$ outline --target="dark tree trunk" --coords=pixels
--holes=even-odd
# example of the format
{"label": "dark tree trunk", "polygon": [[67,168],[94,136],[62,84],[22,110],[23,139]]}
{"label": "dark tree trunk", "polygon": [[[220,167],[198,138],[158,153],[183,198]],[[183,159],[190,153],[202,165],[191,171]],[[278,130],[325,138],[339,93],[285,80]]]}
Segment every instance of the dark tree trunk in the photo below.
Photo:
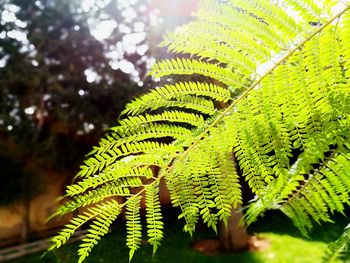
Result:
{"label": "dark tree trunk", "polygon": [[240,224],[240,221],[243,216],[243,213],[239,211],[240,206],[236,209],[233,209],[231,216],[228,221],[227,226],[222,222],[220,222],[219,228],[220,248],[225,251],[237,251],[244,250],[248,249],[248,244],[249,236],[246,230],[245,226]]}
{"label": "dark tree trunk", "polygon": [[[31,175],[27,174],[25,176],[25,182],[22,189],[23,197],[23,204],[24,208],[22,222],[20,240],[21,238],[21,243],[26,243],[28,240],[30,229],[30,205],[32,194],[32,180]],[[39,139],[45,123],[45,104],[44,95],[45,87],[42,87],[42,94],[40,100],[40,107],[36,115],[37,120],[37,124],[35,133],[33,134],[32,141],[33,144],[38,143]]]}
{"label": "dark tree trunk", "polygon": [[30,225],[30,220],[29,216],[30,206],[29,201],[25,200],[24,201],[24,211],[22,220],[21,231],[21,243],[26,243],[28,240]]}
{"label": "dark tree trunk", "polygon": [[30,228],[30,200],[31,184],[31,180],[30,175],[26,174],[25,177],[25,181],[24,186],[22,190],[23,196],[23,204],[24,208],[22,222],[21,229],[21,233],[20,240],[21,238],[21,243],[25,243],[29,240],[28,239]]}

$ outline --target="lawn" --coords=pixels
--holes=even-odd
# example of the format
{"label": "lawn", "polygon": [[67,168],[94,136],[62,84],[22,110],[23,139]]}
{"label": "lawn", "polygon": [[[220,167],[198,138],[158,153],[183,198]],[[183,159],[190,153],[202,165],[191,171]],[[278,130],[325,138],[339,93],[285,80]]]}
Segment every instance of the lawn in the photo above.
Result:
{"label": "lawn", "polygon": [[[278,263],[320,263],[327,247],[327,243],[337,238],[347,223],[347,219],[342,216],[335,216],[335,223],[328,223],[321,226],[315,226],[309,239],[300,235],[289,219],[279,212],[268,213],[262,220],[248,228],[250,233],[258,233],[259,235],[268,239],[270,244],[269,248],[261,252],[248,252],[233,254],[224,254],[209,256],[199,253],[191,249],[193,241],[204,238],[215,238],[212,232],[200,227],[199,231],[192,238],[187,234],[182,231],[181,224],[173,218],[175,215],[166,220],[166,225],[165,238],[162,245],[152,258],[152,249],[146,244],[135,254],[133,262],[142,263],[197,263],[224,263],[228,262],[251,263],[265,262]],[[125,245],[124,228],[119,229],[117,228],[100,242],[85,262],[96,263],[102,262],[107,263],[128,263],[128,251]],[[11,263],[32,263],[36,262],[57,263],[70,263],[77,262],[77,255],[76,251],[78,244],[71,244],[65,246],[54,253],[49,253],[40,259],[41,253],[17,260],[11,261]]]}

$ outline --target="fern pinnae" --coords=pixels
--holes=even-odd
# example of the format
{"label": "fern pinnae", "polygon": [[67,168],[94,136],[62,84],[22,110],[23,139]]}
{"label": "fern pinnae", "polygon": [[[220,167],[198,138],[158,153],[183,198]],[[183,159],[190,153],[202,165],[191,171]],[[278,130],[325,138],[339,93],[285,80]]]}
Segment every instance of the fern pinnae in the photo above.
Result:
{"label": "fern pinnae", "polygon": [[85,238],[82,239],[82,244],[80,244],[78,252],[79,258],[78,263],[82,263],[87,256],[88,256],[92,249],[98,242],[101,238],[103,236],[107,234],[110,226],[116,218],[117,218],[121,211],[120,205],[117,201],[111,200],[108,206],[105,206],[105,209],[100,213],[98,215],[92,223],[91,223]]}
{"label": "fern pinnae", "polygon": [[208,186],[208,181],[204,178],[206,178],[208,171],[210,174],[210,157],[202,158],[207,156],[200,153],[203,149],[199,146],[196,150],[192,151],[188,158],[189,163],[191,163],[191,176],[193,181],[194,189],[197,199],[200,214],[202,217],[203,221],[217,233],[217,226],[218,218],[217,214],[212,211],[213,208],[215,208],[215,203],[213,199],[213,194]]}
{"label": "fern pinnae", "polygon": [[[231,208],[235,208],[242,203],[242,196],[241,187],[239,183],[239,177],[236,166],[237,162],[236,158],[233,152],[235,141],[231,133],[231,132],[236,124],[233,119],[229,118],[225,118],[225,125],[223,129],[217,129],[216,134],[218,140],[214,140],[213,144],[214,150],[218,156],[216,160],[220,174],[219,187],[226,187],[226,195],[229,202]],[[222,133],[225,136],[221,136]]]}
{"label": "fern pinnae", "polygon": [[125,204],[126,204],[126,218],[127,236],[127,240],[126,245],[128,246],[129,250],[129,261],[131,261],[136,250],[140,247],[142,239],[142,230],[140,212],[140,203],[142,198],[143,197],[139,194],[133,196],[129,198]]}
{"label": "fern pinnae", "polygon": [[193,54],[199,57],[203,60],[210,62],[216,62],[227,65],[228,68],[232,68],[236,73],[248,76],[251,74],[255,73],[256,66],[248,52],[246,54],[239,50],[233,49],[225,44],[219,43],[215,43],[208,41],[204,40],[200,41],[197,37],[193,36],[185,36],[181,34],[176,34],[176,36],[168,36],[172,40],[165,40],[163,44],[167,46],[169,52],[179,54],[179,53],[188,54]]}
{"label": "fern pinnae", "polygon": [[270,48],[275,51],[279,50],[285,43],[284,39],[276,32],[272,30],[267,24],[253,16],[248,16],[243,12],[237,8],[233,6],[229,6],[212,0],[206,0],[204,5],[200,6],[199,10],[197,13],[198,16],[207,21],[212,22],[219,23],[227,26],[231,28],[238,28],[242,30],[246,27],[249,27],[254,38],[258,36],[259,39],[263,40],[263,45]]}
{"label": "fern pinnae", "polygon": [[51,239],[52,244],[48,249],[48,251],[56,249],[60,247],[66,243],[76,231],[78,229],[84,224],[88,221],[95,217],[98,213],[97,212],[93,213],[89,213],[85,212],[86,213],[81,214],[74,218],[66,225],[65,225],[63,229],[59,231],[57,235]]}
{"label": "fern pinnae", "polygon": [[178,58],[178,59],[163,60],[155,64],[151,69],[150,73],[148,74],[157,77],[161,77],[171,75],[173,74],[188,75],[198,74],[215,79],[228,86],[237,87],[236,89],[245,88],[246,86],[240,82],[240,77],[233,72],[229,69],[210,63],[203,61],[183,58],[183,59]]}
{"label": "fern pinnae", "polygon": [[230,93],[227,89],[217,85],[210,83],[198,82],[194,82],[191,81],[187,82],[181,82],[170,85],[166,85],[159,87],[127,104],[122,114],[127,114],[133,116],[143,113],[147,110],[153,110],[158,108],[154,106],[154,101],[164,101],[181,100],[181,98],[185,98],[191,95],[206,97],[219,102],[227,102],[230,98]]}
{"label": "fern pinnae", "polygon": [[[217,211],[218,209],[217,215],[226,225],[228,219],[231,215],[232,209],[237,207],[238,204],[241,203],[241,196],[240,187],[238,183],[238,177],[236,173],[232,168],[233,168],[232,160],[229,155],[230,153],[230,144],[221,142],[222,137],[220,132],[224,132],[220,129],[216,129],[211,132],[212,136],[218,138],[211,141],[213,142],[211,143],[208,142],[204,144],[210,145],[209,150],[216,154],[212,155],[209,159],[209,164],[208,179],[215,204]],[[224,142],[228,142],[224,135]],[[228,163],[232,163],[231,167]],[[220,158],[216,158],[217,155]],[[232,178],[236,176],[236,178]]]}
{"label": "fern pinnae", "polygon": [[49,247],[49,251],[60,247],[67,242],[70,237],[83,225],[90,220],[91,220],[100,214],[107,210],[110,210],[115,208],[117,204],[117,202],[113,200],[98,205],[94,207],[89,208],[84,212],[76,217],[70,220],[70,222],[64,226],[62,230],[58,233],[58,235],[52,238],[51,241],[53,244]]}
{"label": "fern pinnae", "polygon": [[341,61],[344,66],[345,70],[345,76],[348,80],[350,77],[350,46],[349,42],[350,30],[350,14],[346,12],[342,18],[341,25],[342,23],[341,29],[340,29],[342,34],[340,34],[340,42],[342,54],[343,56]]}
{"label": "fern pinnae", "polygon": [[[175,125],[161,124],[153,123],[149,123],[147,124],[135,127],[131,126],[132,127],[119,126],[111,128],[111,130],[119,135],[119,136],[124,137],[131,137],[134,142],[138,135],[146,134],[150,136],[158,137],[156,133],[168,133],[172,130],[175,138],[175,134],[177,134],[182,135],[180,134],[188,135],[190,132],[190,130],[183,127],[173,126]],[[118,146],[124,145],[120,141]],[[138,139],[141,140],[145,140],[143,139]],[[208,105],[203,105],[206,106]]]}
{"label": "fern pinnae", "polygon": [[113,181],[117,181],[123,178],[134,177],[139,177],[152,178],[153,174],[152,170],[148,167],[137,167],[133,168],[120,166],[115,165],[114,169],[108,170],[103,173],[85,179],[67,187],[66,194],[68,196],[74,196],[83,193],[91,188],[95,188],[106,183]]}
{"label": "fern pinnae", "polygon": [[[215,114],[217,110],[216,109],[214,105],[213,101],[200,97],[189,95],[185,96],[182,96],[175,99],[177,100],[160,100],[148,105],[147,108],[152,111],[153,111],[164,108],[180,108],[185,109],[194,110],[202,114],[211,115]],[[141,109],[142,112],[146,109]]]}
{"label": "fern pinnae", "polygon": [[[88,158],[80,168],[80,170],[76,177],[84,178],[93,175],[107,167],[111,168],[110,166],[114,161],[123,156],[127,156],[137,152],[144,152],[148,150],[148,152],[164,147],[173,147],[163,144],[157,144],[141,141],[152,138],[156,138],[171,137],[177,139],[182,139],[186,138],[191,134],[190,130],[184,127],[169,125],[149,123],[141,127],[132,129],[127,131],[119,126],[112,129],[120,133],[122,132],[127,135],[122,139],[115,141],[115,139],[105,140],[99,147],[94,150],[94,156]],[[132,148],[132,152],[128,152],[128,148]],[[139,147],[142,149],[137,149]]]}
{"label": "fern pinnae", "polygon": [[[127,244],[130,249],[130,260],[141,244],[140,203],[144,192],[152,208],[160,180],[165,178],[174,206],[179,206],[186,221],[185,230],[192,233],[200,215],[209,226],[215,229],[218,219],[225,219],[229,214],[229,207],[240,201],[238,178],[233,167],[229,167],[233,174],[228,181],[236,190],[225,203],[220,197],[227,189],[220,183],[225,174],[222,169],[227,165],[209,154],[222,149],[212,144],[216,133],[225,126],[229,117],[234,124],[226,136],[232,136],[228,146],[234,150],[235,162],[243,170],[245,178],[258,196],[255,203],[250,206],[247,219],[251,223],[260,213],[272,208],[278,208],[295,220],[295,224],[306,234],[314,222],[329,221],[329,213],[343,210],[349,194],[344,186],[350,183],[344,168],[349,166],[348,161],[334,155],[334,161],[326,162],[329,152],[342,152],[347,156],[346,140],[350,123],[348,116],[341,105],[334,111],[333,99],[343,100],[342,94],[346,94],[348,79],[341,74],[347,71],[348,64],[334,60],[329,53],[335,43],[338,55],[342,54],[345,43],[344,39],[339,40],[332,31],[334,21],[342,16],[350,7],[346,7],[343,11],[323,24],[309,25],[306,30],[300,28],[300,24],[295,24],[285,12],[280,10],[269,1],[236,1],[243,14],[258,20],[281,33],[281,37],[294,41],[294,36],[299,33],[308,35],[286,53],[280,53],[280,59],[255,80],[245,72],[236,71],[219,64],[210,63],[205,58],[201,60],[189,59],[166,60],[154,65],[153,75],[165,76],[176,74],[201,74],[221,83],[216,91],[197,93],[199,85],[193,85],[188,89],[182,88],[182,82],[164,87],[130,103],[124,113],[131,115],[120,122],[93,152],[94,156],[85,163],[80,174],[83,180],[68,189],[71,196],[89,194],[113,182],[119,182],[135,175],[142,183],[140,170],[132,175],[128,173],[121,177],[113,171],[114,165],[123,163],[131,169],[135,165],[132,160],[148,154],[152,156],[150,163],[146,158],[142,167],[153,181],[130,196],[120,207],[127,206]],[[216,96],[221,97],[221,84],[231,86],[234,94],[242,91],[242,85],[246,90],[223,110],[218,110],[213,101]],[[166,150],[169,144],[162,145],[163,156],[152,147],[144,149],[140,146],[164,137],[171,140],[175,150]],[[234,42],[253,46],[261,41],[259,37],[252,39],[240,31]],[[195,123],[204,119],[204,124],[190,130],[182,127],[182,123]],[[297,165],[290,165],[292,151],[301,152],[297,158]],[[285,106],[276,100],[277,95],[284,101],[292,97],[295,101]],[[279,90],[276,96],[263,100],[269,88],[273,94],[274,89]],[[152,163],[160,164],[160,174],[154,175],[152,171]],[[153,231],[156,235],[152,245],[157,248],[161,232]],[[328,54],[321,55],[321,45],[326,45]],[[187,113],[196,111],[196,117],[189,120]],[[260,62],[271,57],[270,47],[267,53]],[[289,82],[299,81],[288,92]],[[152,98],[159,98],[157,106],[151,105]],[[230,155],[230,150],[225,149],[223,159]],[[182,114],[168,115],[174,111],[186,113]],[[181,125],[169,125],[162,122],[173,122]],[[128,181],[123,181],[122,186],[128,187]],[[304,91],[309,97],[302,99]],[[299,108],[290,110],[300,102]],[[202,26],[207,23],[202,21],[197,26]],[[335,174],[340,177],[335,184]],[[216,42],[217,36],[210,36]],[[286,25],[281,24],[286,17]],[[249,87],[243,86],[253,81]],[[322,78],[317,77],[326,71]],[[332,170],[341,171],[339,175]],[[344,100],[344,109],[348,101]],[[329,197],[336,192],[336,197]],[[320,167],[314,168],[317,163]]]}
{"label": "fern pinnae", "polygon": [[[249,95],[251,91],[255,89],[264,79],[267,76],[272,72],[280,65],[290,57],[303,46],[312,38],[334,21],[343,15],[347,11],[350,9],[350,6],[348,6],[332,18],[329,21],[318,28],[302,41],[288,52],[287,54],[282,57],[268,70],[253,82],[251,86],[247,89],[229,106],[220,114],[216,118],[198,137],[196,141],[198,143],[202,139],[205,134],[207,134],[211,127],[215,127],[227,114],[230,114],[237,104]],[[187,156],[188,152],[197,144],[195,143],[189,148],[185,151],[183,155]]]}
{"label": "fern pinnae", "polygon": [[347,226],[346,226],[342,235],[335,241],[329,244],[328,249],[324,257],[324,262],[331,263],[336,262],[340,259],[346,260],[349,256],[350,240],[350,225],[349,225]]}
{"label": "fern pinnae", "polygon": [[295,33],[301,31],[298,24],[294,20],[289,14],[279,6],[283,1],[277,1],[277,4],[271,2],[266,0],[257,1],[251,0],[228,0],[233,7],[237,7],[241,8],[247,12],[253,14],[262,19],[268,24],[272,27],[275,32],[279,32],[283,36],[292,36],[297,34]]}
{"label": "fern pinnae", "polygon": [[[297,217],[290,214],[292,208],[299,213],[299,217],[309,217],[317,222],[324,221],[330,221],[328,211],[335,211],[343,213],[344,209],[340,195],[347,194],[344,201],[349,199],[349,189],[345,188],[341,183],[332,183],[340,179],[337,175],[346,173],[349,174],[349,172],[343,171],[345,172],[329,173],[329,167],[339,167],[343,166],[338,160],[342,155],[337,152],[335,152],[326,159],[321,167],[312,175],[307,180],[295,193],[291,194],[287,200],[283,202],[281,210],[293,219],[296,226],[306,235],[312,224],[307,219],[304,223],[298,221]],[[295,210],[297,206],[299,210]]]}
{"label": "fern pinnae", "polygon": [[[113,163],[117,160],[129,155],[145,152],[164,147],[166,147],[166,145],[161,143],[144,141],[139,142],[135,141],[137,142],[126,143],[118,145],[114,145],[113,150],[107,150],[88,159],[87,162],[91,161],[92,163],[94,158],[98,159],[100,166],[98,169],[100,172],[103,168],[108,166]],[[135,124],[135,125],[140,126],[140,123],[139,125]]]}
{"label": "fern pinnae", "polygon": [[186,123],[188,124],[196,127],[201,126],[204,124],[204,120],[202,116],[197,114],[190,113],[179,111],[174,110],[172,111],[165,111],[159,114],[153,114],[155,115],[147,114],[145,115],[131,116],[127,118],[120,121],[120,125],[129,127],[136,126],[144,125],[148,123],[155,122],[166,122],[164,121],[179,123]]}
{"label": "fern pinnae", "polygon": [[[64,215],[68,213],[72,212],[79,208],[82,208],[89,205],[98,203],[108,198],[115,197],[127,197],[131,196],[129,188],[133,188],[142,187],[143,183],[141,177],[135,176],[136,177],[128,176],[126,177],[120,177],[118,180],[104,183],[103,185],[95,189],[91,189],[85,193],[73,196],[70,200],[66,201],[63,205],[58,208],[54,216],[59,215]],[[151,166],[155,164],[150,163],[148,164],[143,164],[140,166]]]}
{"label": "fern pinnae", "polygon": [[181,208],[181,213],[178,217],[178,219],[184,218],[185,222],[184,231],[192,235],[195,229],[199,214],[199,210],[194,186],[191,181],[190,173],[191,173],[187,158],[182,161],[181,166],[177,166],[172,169],[172,173],[167,173],[159,175],[164,176],[168,187],[173,206]]}
{"label": "fern pinnae", "polygon": [[145,187],[146,208],[147,232],[148,237],[148,241],[153,247],[153,255],[159,246],[161,241],[163,237],[163,226],[161,208],[158,194],[159,192],[159,185],[154,184],[150,184]]}
{"label": "fern pinnae", "polygon": [[[322,14],[322,8],[319,4],[314,1],[309,1],[290,0],[288,3],[298,14],[305,22],[305,24],[309,24],[311,22],[309,21],[322,23],[325,19],[321,17],[321,12]],[[320,18],[323,20],[319,21],[321,19]],[[326,10],[328,9],[327,7]]]}
{"label": "fern pinnae", "polygon": [[268,60],[271,56],[271,51],[264,46],[259,44],[256,40],[249,37],[238,28],[234,27],[233,29],[226,25],[218,23],[212,23],[208,21],[202,20],[198,20],[188,24],[183,27],[185,28],[180,27],[173,35],[168,35],[165,42],[162,43],[163,47],[166,44],[176,42],[176,37],[179,36],[181,40],[183,38],[181,36],[184,31],[192,37],[200,38],[202,41],[215,42],[219,40],[220,43],[223,43],[234,50],[237,49],[242,50],[244,54],[246,54],[251,58],[255,58],[251,61],[259,61],[259,62]]}
{"label": "fern pinnae", "polygon": [[257,126],[249,122],[255,121],[248,117],[245,128],[242,124],[242,120],[237,126],[237,130],[234,130],[234,134],[236,138],[238,145],[235,149],[236,155],[240,165],[243,170],[243,175],[248,182],[253,191],[254,192],[258,193],[260,189],[264,188],[273,176],[273,172],[269,164],[268,156],[261,151],[261,144],[259,140],[262,137],[258,135],[256,130]]}
{"label": "fern pinnae", "polygon": [[64,215],[75,211],[80,208],[83,208],[89,205],[98,203],[106,199],[114,197],[127,197],[131,195],[128,187],[138,187],[142,185],[141,179],[137,178],[133,178],[132,182],[133,181],[137,180],[141,180],[135,184],[123,184],[123,187],[120,187],[119,184],[114,183],[108,183],[97,189],[91,190],[84,194],[73,197],[73,199],[69,200],[57,209],[55,216],[60,215]]}
{"label": "fern pinnae", "polygon": [[[340,202],[349,204],[349,198],[350,180],[348,175],[350,166],[350,161],[346,156],[344,153],[340,153],[340,156],[337,156],[337,163],[341,164],[340,165],[336,165],[336,163],[332,162],[326,164],[326,169],[323,170],[322,173],[327,179],[331,184],[334,187],[332,187],[336,193],[335,197],[336,196],[339,196]],[[341,208],[336,211],[342,211],[343,207],[344,206],[338,206]],[[335,176],[338,175],[340,176]]]}

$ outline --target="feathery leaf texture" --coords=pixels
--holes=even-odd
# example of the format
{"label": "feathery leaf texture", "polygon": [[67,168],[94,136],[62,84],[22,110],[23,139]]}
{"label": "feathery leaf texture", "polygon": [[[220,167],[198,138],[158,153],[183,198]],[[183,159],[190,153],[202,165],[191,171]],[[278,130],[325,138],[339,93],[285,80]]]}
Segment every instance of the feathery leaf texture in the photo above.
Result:
{"label": "feathery leaf texture", "polygon": [[[269,209],[279,209],[289,217],[304,235],[308,235],[314,223],[330,222],[333,212],[345,213],[345,208],[350,200],[350,7],[331,0],[318,1],[314,0],[261,0],[202,0],[196,19],[182,26],[166,37],[162,43],[175,57],[159,61],[152,67],[150,75],[162,78],[162,85],[128,103],[121,115],[119,121],[90,153],[72,185],[67,187],[66,201],[54,215],[62,215],[87,206],[92,206],[74,218],[54,239],[51,249],[58,248],[68,240],[77,228],[88,221],[93,220],[89,237],[82,243],[79,253],[81,262],[125,206],[126,208],[127,242],[131,259],[141,243],[142,229],[140,212],[141,198],[145,198],[147,235],[155,253],[163,237],[163,227],[159,196],[160,182],[164,180],[174,206],[181,209],[179,217],[185,220],[184,232],[194,233],[199,218],[216,231],[219,220],[227,221],[233,209],[243,201],[239,177],[247,181],[256,198],[248,204],[244,219],[247,225],[255,221]],[[329,255],[332,259],[343,253],[350,239],[348,228],[341,238],[332,245]],[[198,81],[188,81],[189,77],[180,78],[176,75],[191,75]],[[343,9],[334,15],[335,5]]]}
{"label": "feathery leaf texture", "polygon": [[126,220],[127,234],[127,238],[126,245],[128,246],[129,250],[129,260],[131,260],[133,256],[135,251],[139,248],[142,240],[142,229],[140,212],[140,208],[141,196],[134,196],[129,199],[127,204],[126,205]]}
{"label": "feathery leaf texture", "polygon": [[[150,92],[135,99],[131,102],[127,104],[125,109],[122,114],[128,114],[133,116],[144,112],[148,110],[156,110],[162,107],[170,108],[173,107],[179,107],[188,108],[188,105],[186,103],[186,98],[193,98],[189,96],[194,96],[199,97],[204,99],[206,97],[219,102],[227,102],[230,98],[230,92],[226,89],[220,86],[210,83],[193,82],[184,82],[176,83],[173,85],[167,85],[155,89]],[[191,107],[192,110],[198,110]],[[178,102],[185,102],[182,104]]]}
{"label": "feathery leaf texture", "polygon": [[60,247],[68,241],[68,240],[79,228],[90,220],[94,220],[91,224],[87,236],[83,241],[84,242],[79,250],[80,260],[81,261],[86,257],[91,250],[91,248],[95,245],[102,235],[106,234],[110,225],[112,221],[116,219],[120,212],[119,204],[115,200],[112,200],[99,204],[97,206],[88,208],[88,209],[76,217],[75,217],[67,224],[64,227],[59,233],[58,235],[52,238],[52,245],[48,250],[52,250]]}
{"label": "feathery leaf texture", "polygon": [[153,255],[159,246],[161,241],[163,237],[163,226],[161,210],[161,206],[158,195],[159,189],[159,185],[150,184],[145,187],[146,191],[145,196],[146,204],[147,230],[147,234],[149,238],[148,241],[153,247]]}
{"label": "feathery leaf texture", "polygon": [[161,77],[171,75],[190,75],[197,74],[212,78],[220,81],[228,86],[234,87],[243,85],[240,82],[240,77],[235,74],[232,70],[228,68],[224,68],[212,63],[208,63],[204,61],[195,60],[195,59],[178,58],[178,59],[163,60],[157,63],[153,66],[149,74],[157,77]]}
{"label": "feathery leaf texture", "polygon": [[350,225],[348,225],[345,229],[342,235],[335,241],[329,244],[328,249],[324,258],[324,262],[333,263],[333,262],[337,262],[337,258],[338,259],[344,260],[344,262],[349,259],[350,253]]}
{"label": "feathery leaf texture", "polygon": [[88,256],[92,249],[98,242],[102,237],[108,233],[110,226],[120,213],[121,211],[120,206],[117,201],[112,200],[104,208],[95,218],[91,224],[87,234],[85,238],[82,239],[83,244],[80,244],[78,252],[79,258],[78,262],[81,263]]}

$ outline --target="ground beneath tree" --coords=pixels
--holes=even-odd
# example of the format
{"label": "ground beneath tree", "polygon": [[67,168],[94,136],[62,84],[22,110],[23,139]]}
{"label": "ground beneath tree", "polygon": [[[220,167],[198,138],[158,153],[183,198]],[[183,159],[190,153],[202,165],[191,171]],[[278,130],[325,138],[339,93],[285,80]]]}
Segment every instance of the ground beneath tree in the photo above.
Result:
{"label": "ground beneath tree", "polygon": [[[218,255],[222,253],[227,253],[229,252],[223,250],[220,243],[220,240],[216,239],[204,239],[202,240],[198,240],[193,242],[192,246],[193,250],[210,256],[214,255]],[[260,252],[264,251],[270,247],[270,242],[267,238],[257,235],[253,235],[255,236],[250,236],[248,240],[248,247],[244,250],[237,251],[235,252],[241,253],[245,251],[254,252]],[[228,253],[236,253],[233,251]]]}
{"label": "ground beneath tree", "polygon": [[[165,232],[162,244],[158,249],[155,255],[152,257],[153,249],[146,241],[141,246],[140,250],[136,252],[132,262],[143,263],[181,263],[185,262],[196,263],[231,263],[235,262],[244,263],[279,263],[283,262],[288,263],[320,263],[327,248],[328,243],[336,239],[342,232],[344,228],[348,223],[348,218],[338,215],[333,218],[335,223],[328,223],[321,226],[315,226],[309,238],[303,237],[287,217],[280,212],[267,213],[265,217],[248,227],[248,233],[256,237],[251,240],[253,247],[261,248],[261,251],[245,251],[238,253],[219,252],[218,254],[205,254],[194,249],[196,243],[192,240],[213,240],[217,238],[214,232],[203,227],[198,227],[197,231],[193,234],[193,238],[188,234],[182,231],[184,221],[178,221],[174,210],[164,210],[165,222]],[[125,244],[125,227],[123,222],[117,220],[115,227],[112,232],[100,240],[99,244],[93,249],[90,256],[86,259],[86,263],[127,263],[129,252]],[[42,253],[9,262],[10,263],[77,263],[77,251],[79,243],[75,243],[63,247],[54,252],[48,253],[41,259]],[[207,249],[205,241],[205,250],[210,250],[211,246]],[[267,249],[263,245],[268,245]]]}

